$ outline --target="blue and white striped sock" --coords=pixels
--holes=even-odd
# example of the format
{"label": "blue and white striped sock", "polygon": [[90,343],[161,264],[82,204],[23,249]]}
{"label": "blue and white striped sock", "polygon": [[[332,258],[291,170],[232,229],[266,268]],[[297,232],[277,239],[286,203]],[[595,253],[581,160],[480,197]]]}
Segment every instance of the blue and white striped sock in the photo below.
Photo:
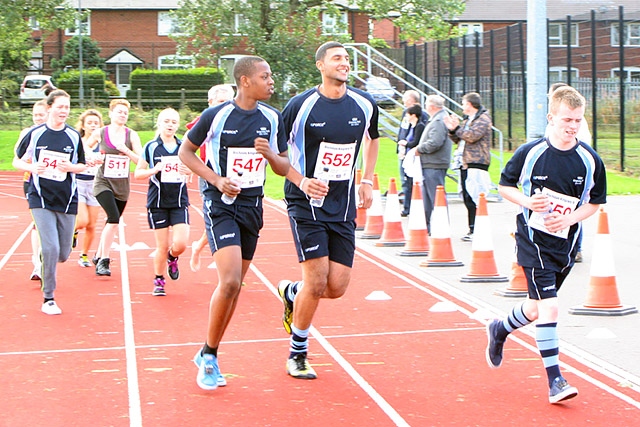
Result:
{"label": "blue and white striped sock", "polygon": [[517,329],[525,326],[533,322],[529,319],[528,319],[524,312],[524,306],[525,302],[524,301],[514,306],[507,317],[502,321],[502,327],[499,331],[498,338],[505,339],[507,335]]}
{"label": "blue and white striped sock", "polygon": [[290,354],[289,358],[291,358],[298,354],[306,354],[308,350],[308,341],[309,329],[303,330],[298,329],[295,325],[291,325],[292,330],[292,334],[290,340]]}
{"label": "blue and white striped sock", "polygon": [[299,291],[302,287],[303,283],[302,281],[295,281],[297,282],[293,282],[286,288],[285,297],[292,304],[295,298],[295,297]]}
{"label": "blue and white striped sock", "polygon": [[536,343],[540,353],[548,378],[549,386],[551,386],[553,380],[561,375],[559,365],[559,342],[557,330],[557,323],[549,323],[545,324],[538,324],[536,327]]}

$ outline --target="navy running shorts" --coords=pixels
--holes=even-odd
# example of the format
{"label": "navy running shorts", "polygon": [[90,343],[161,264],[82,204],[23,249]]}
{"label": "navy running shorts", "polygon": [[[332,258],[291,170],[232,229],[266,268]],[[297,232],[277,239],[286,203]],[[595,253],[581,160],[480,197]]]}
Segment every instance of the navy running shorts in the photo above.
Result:
{"label": "navy running shorts", "polygon": [[184,207],[182,208],[163,209],[161,208],[148,208],[148,213],[147,217],[149,225],[151,229],[163,229],[178,224],[189,224],[189,214],[188,207]]}
{"label": "navy running shorts", "polygon": [[256,250],[260,231],[263,225],[263,213],[262,202],[260,198],[259,206],[231,205],[226,205],[221,202],[215,203],[210,200],[205,200],[203,210],[205,225],[205,229],[210,247],[213,253],[222,248],[230,246],[241,246],[242,260],[252,260]]}
{"label": "navy running shorts", "polygon": [[571,270],[571,268],[568,268],[561,272],[547,270],[537,267],[523,267],[524,272],[528,285],[528,294],[531,299],[539,300],[557,297],[557,293]]}
{"label": "navy running shorts", "polygon": [[353,264],[355,249],[355,231],[356,225],[355,221],[337,222],[324,222],[308,219],[295,218],[289,214],[290,224],[299,262],[303,262],[308,259],[313,259],[328,256],[330,260],[351,268]]}

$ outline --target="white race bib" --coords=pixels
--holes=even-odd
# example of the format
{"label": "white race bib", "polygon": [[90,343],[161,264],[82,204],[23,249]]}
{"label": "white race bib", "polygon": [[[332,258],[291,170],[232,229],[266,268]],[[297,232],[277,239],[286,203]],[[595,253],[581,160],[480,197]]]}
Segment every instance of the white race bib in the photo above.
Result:
{"label": "white race bib", "polygon": [[128,156],[122,155],[106,154],[104,162],[104,178],[127,178],[129,175],[129,168],[130,160]]}
{"label": "white race bib", "polygon": [[259,187],[264,184],[267,160],[252,147],[229,147],[228,152],[227,159],[226,176],[240,183],[241,188],[248,188]]}
{"label": "white race bib", "polygon": [[323,178],[329,181],[344,181],[350,179],[352,169],[355,159],[356,143],[340,144],[325,142],[321,142],[314,174],[314,178]]}
{"label": "white race bib", "polygon": [[41,150],[40,152],[39,161],[45,165],[45,170],[40,176],[40,177],[60,182],[65,180],[67,176],[67,172],[61,172],[58,168],[58,162],[65,160],[69,160],[69,155],[67,154],[54,151],[46,150]]}
{"label": "white race bib", "polygon": [[179,172],[179,167],[181,163],[178,156],[162,156],[161,159],[162,170],[161,171],[161,183],[183,183],[185,179],[185,176]]}
{"label": "white race bib", "polygon": [[[546,188],[542,188],[542,193],[548,197],[550,204],[549,212],[556,212],[565,215],[571,214],[576,208],[579,202],[578,198],[562,194]],[[569,227],[554,233],[550,232],[544,225],[544,218],[549,213],[541,212],[532,212],[528,222],[529,226],[535,229],[557,237],[566,239],[568,237]]]}

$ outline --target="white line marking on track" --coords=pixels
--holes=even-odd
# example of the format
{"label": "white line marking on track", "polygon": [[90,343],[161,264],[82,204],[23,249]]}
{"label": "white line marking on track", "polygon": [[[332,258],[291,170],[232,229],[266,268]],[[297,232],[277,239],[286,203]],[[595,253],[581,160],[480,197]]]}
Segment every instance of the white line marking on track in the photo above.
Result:
{"label": "white line marking on track", "polygon": [[33,227],[33,222],[31,222],[22,233],[7,252],[0,262],[0,271],[8,261],[10,257],[14,254],[18,247],[30,232]]}
{"label": "white line marking on track", "polygon": [[[565,354],[584,365],[598,372],[619,383],[630,383],[633,385],[629,389],[640,393],[640,378],[622,370],[564,341],[560,340],[561,353]],[[431,286],[459,300],[480,310],[485,310],[495,313],[494,309],[487,304],[467,294],[452,287],[443,281],[426,273],[400,263],[397,265],[392,258],[388,263],[402,269],[403,272],[420,281],[420,277]],[[563,368],[573,373],[595,386],[640,409],[640,401],[618,391],[565,362],[559,362]],[[441,301],[451,301],[429,289],[410,278],[387,267],[380,262],[363,253],[364,249],[361,245],[356,253],[364,259]],[[538,355],[538,349],[528,344],[523,340],[512,334],[508,337]],[[380,259],[387,259],[378,255],[374,248],[366,248],[367,253]],[[535,334],[528,328],[523,328],[518,331],[533,338]],[[457,308],[471,318],[476,314],[462,307]]]}
{"label": "white line marking on track", "polygon": [[[378,406],[383,410],[396,426],[411,426],[401,416],[358,372],[327,340],[315,327],[311,326],[310,333],[329,354]],[[251,263],[250,268],[278,299],[280,299],[276,287]]]}
{"label": "white line marking on track", "polygon": [[120,247],[122,288],[125,349],[127,372],[127,379],[129,402],[129,412],[130,426],[135,427],[142,427],[142,421],[139,384],[138,381],[136,352],[130,289],[125,233],[123,222],[119,223],[119,233]]}

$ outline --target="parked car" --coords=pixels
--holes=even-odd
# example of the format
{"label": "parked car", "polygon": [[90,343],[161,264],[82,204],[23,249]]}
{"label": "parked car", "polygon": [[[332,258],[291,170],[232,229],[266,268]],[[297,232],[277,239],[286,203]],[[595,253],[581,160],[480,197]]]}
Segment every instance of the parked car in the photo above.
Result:
{"label": "parked car", "polygon": [[33,103],[46,97],[49,92],[56,89],[56,88],[52,81],[51,76],[47,75],[26,75],[20,89],[20,93],[19,98],[22,103]]}
{"label": "parked car", "polygon": [[380,77],[368,77],[365,82],[365,89],[374,99],[378,104],[392,104],[395,97],[395,90],[391,84],[388,78]]}

